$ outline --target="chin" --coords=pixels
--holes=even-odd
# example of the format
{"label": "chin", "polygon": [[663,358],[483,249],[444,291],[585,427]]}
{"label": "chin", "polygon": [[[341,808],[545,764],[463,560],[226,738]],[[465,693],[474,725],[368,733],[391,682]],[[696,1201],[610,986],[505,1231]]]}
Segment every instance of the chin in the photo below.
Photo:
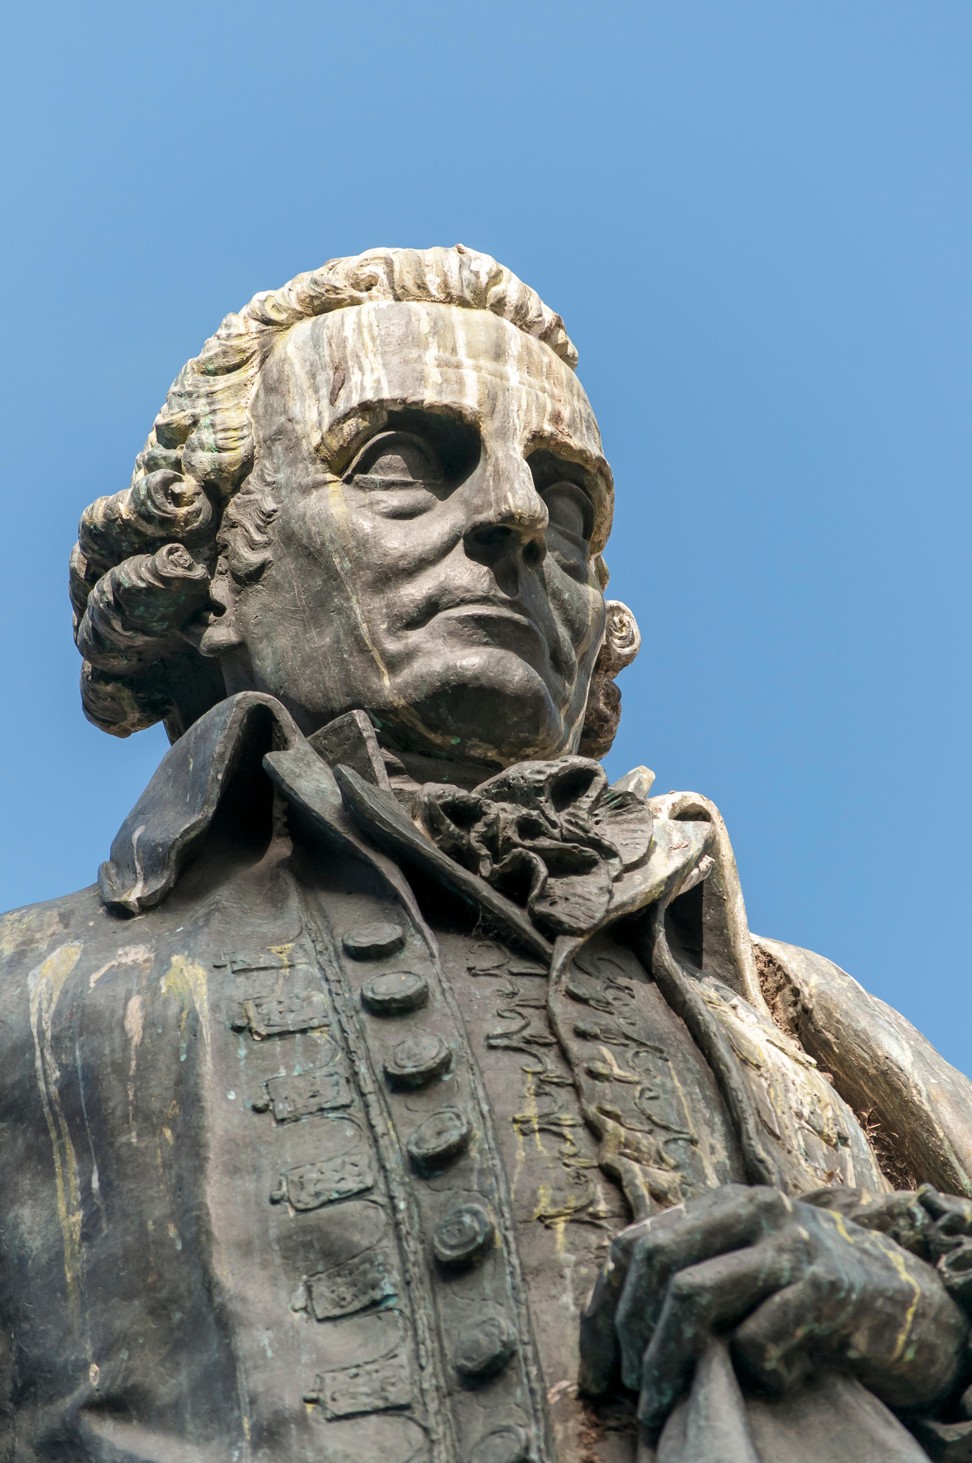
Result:
{"label": "chin", "polygon": [[502,767],[520,761],[555,757],[572,750],[576,739],[576,727],[587,697],[576,695],[576,687],[550,686],[537,669],[509,651],[494,648],[452,658],[448,665],[438,658],[434,664],[415,668],[396,708],[388,710],[387,717],[404,749]]}

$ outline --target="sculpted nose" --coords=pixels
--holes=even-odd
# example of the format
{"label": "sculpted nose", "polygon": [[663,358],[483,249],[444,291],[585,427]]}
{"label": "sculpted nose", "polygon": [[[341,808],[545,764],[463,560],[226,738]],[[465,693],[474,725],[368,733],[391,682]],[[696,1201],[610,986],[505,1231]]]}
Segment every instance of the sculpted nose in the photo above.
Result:
{"label": "sculpted nose", "polygon": [[516,578],[519,567],[536,568],[546,555],[545,534],[549,519],[546,505],[537,491],[529,466],[523,459],[505,454],[482,463],[476,476],[474,504],[464,534],[466,552],[475,561],[491,565],[505,591],[512,593],[517,589]]}

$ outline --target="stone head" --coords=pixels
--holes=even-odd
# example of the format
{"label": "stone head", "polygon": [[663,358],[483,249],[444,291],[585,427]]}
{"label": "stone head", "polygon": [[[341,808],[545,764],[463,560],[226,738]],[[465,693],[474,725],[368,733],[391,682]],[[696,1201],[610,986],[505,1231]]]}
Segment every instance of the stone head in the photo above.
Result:
{"label": "stone head", "polygon": [[589,402],[574,373],[576,355],[559,318],[496,261],[458,246],[454,249],[379,251],[330,263],[231,315],[173,384],[127,489],[86,509],[71,564],[84,710],[98,725],[121,736],[161,719],[173,738],[224,695],[250,688],[277,695],[308,734],[346,710],[366,709],[387,745],[407,757],[430,756],[476,773],[527,758],[607,750],[617,724],[619,699],[613,678],[637,651],[637,630],[625,606],[604,601],[604,548],[611,522],[613,485]]}

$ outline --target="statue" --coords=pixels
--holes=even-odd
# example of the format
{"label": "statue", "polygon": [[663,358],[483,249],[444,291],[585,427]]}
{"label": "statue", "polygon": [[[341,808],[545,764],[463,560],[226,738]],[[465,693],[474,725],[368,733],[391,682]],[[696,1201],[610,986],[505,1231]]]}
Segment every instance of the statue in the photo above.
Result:
{"label": "statue", "polygon": [[494,260],[460,247],[339,258],[232,314],[173,384],[126,490],[85,510],[70,571],[86,715],[119,736],[163,719],[174,744],[115,840],[94,888],[8,915],[0,925],[3,1393],[0,1457],[94,1463],[681,1463],[963,1458],[972,1456],[968,1305],[972,1296],[972,1087],[899,1017],[822,957],[750,935],[726,829],[711,802],[692,794],[653,797],[644,767],[610,786],[600,764],[620,716],[616,676],[639,646],[631,611],[604,596],[613,483],[561,319]]}

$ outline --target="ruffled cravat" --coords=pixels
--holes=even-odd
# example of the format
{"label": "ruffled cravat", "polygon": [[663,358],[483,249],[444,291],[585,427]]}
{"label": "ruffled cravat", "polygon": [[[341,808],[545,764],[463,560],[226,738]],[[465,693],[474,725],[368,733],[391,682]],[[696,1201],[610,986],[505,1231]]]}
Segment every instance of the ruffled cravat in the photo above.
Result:
{"label": "ruffled cravat", "polygon": [[519,764],[485,781],[470,792],[445,784],[424,784],[418,796],[417,820],[425,832],[446,854],[527,911],[538,929],[548,936],[584,933],[599,923],[610,905],[614,883],[646,859],[652,836],[652,814],[642,794],[611,788],[601,764],[581,756],[567,756],[554,760]]}

